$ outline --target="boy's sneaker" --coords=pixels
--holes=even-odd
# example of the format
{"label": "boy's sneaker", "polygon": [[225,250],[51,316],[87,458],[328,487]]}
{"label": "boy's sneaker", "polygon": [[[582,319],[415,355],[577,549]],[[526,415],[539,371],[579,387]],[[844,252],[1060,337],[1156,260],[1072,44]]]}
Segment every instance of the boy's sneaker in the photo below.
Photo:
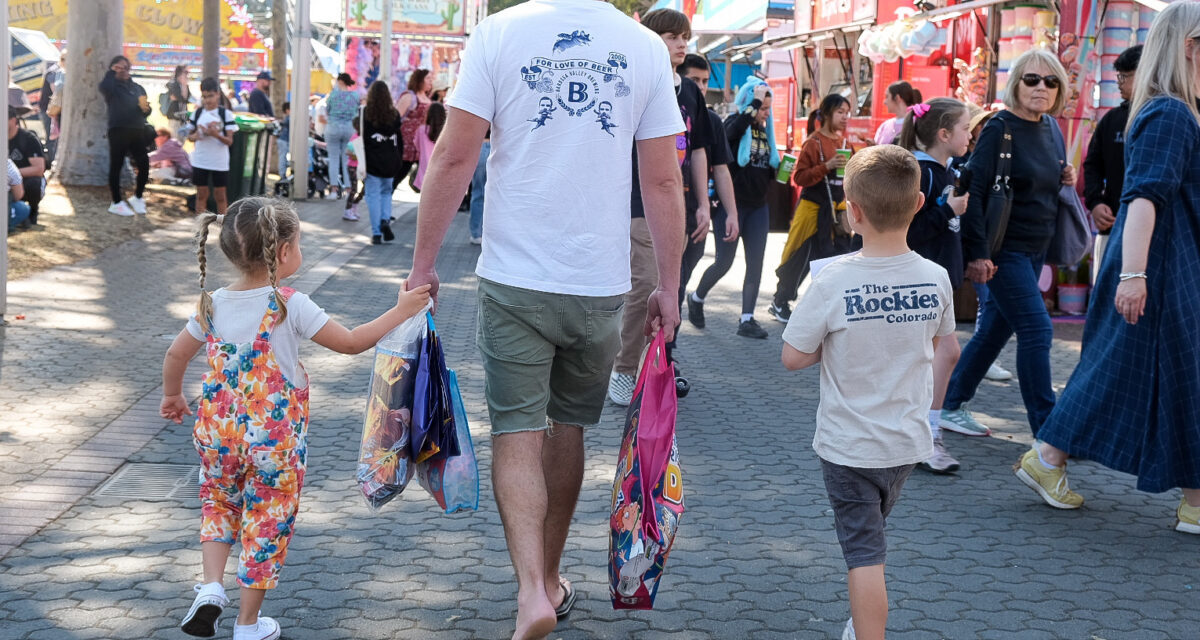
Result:
{"label": "boy's sneaker", "polygon": [[278,622],[271,618],[260,615],[255,625],[235,625],[233,636],[233,640],[277,640],[281,635],[281,630]]}
{"label": "boy's sneaker", "polygon": [[610,386],[608,392],[609,399],[614,403],[621,406],[627,406],[631,403],[635,387],[636,382],[633,376],[625,374],[621,374],[614,371],[610,377]]}
{"label": "boy's sneaker", "polygon": [[137,214],[147,214],[147,208],[144,199],[135,196],[128,198],[128,203],[132,209]]}
{"label": "boy's sneaker", "polygon": [[960,463],[948,453],[940,436],[934,440],[934,451],[933,456],[919,464],[925,469],[933,473],[940,474],[948,474],[956,472],[960,467]]}
{"label": "boy's sneaker", "polygon": [[224,609],[229,603],[222,585],[216,582],[205,584],[198,584],[193,588],[197,593],[195,600],[179,627],[183,632],[193,636],[207,638],[215,636],[219,619]]}
{"label": "boy's sneaker", "polygon": [[781,305],[773,304],[768,308],[768,312],[772,317],[778,321],[786,324],[790,319],[792,312],[789,303],[785,302]]}
{"label": "boy's sneaker", "polygon": [[856,640],[856,635],[853,626],[853,622],[852,618],[847,621],[842,634],[841,640]]}
{"label": "boy's sneaker", "polygon": [[1177,521],[1175,527],[1176,531],[1194,534],[1200,534],[1200,507],[1192,507],[1187,504],[1186,499],[1181,499],[1180,505],[1177,509]]}
{"label": "boy's sneaker", "polygon": [[993,363],[985,374],[986,379],[994,381],[1005,381],[1010,380],[1014,377],[1012,373],[997,364]]}
{"label": "boy's sneaker", "polygon": [[135,216],[134,210],[125,202],[121,201],[110,206],[107,210],[110,213],[125,217]]}
{"label": "boy's sneaker", "polygon": [[1046,503],[1053,507],[1061,509],[1078,509],[1085,501],[1082,496],[1070,490],[1065,466],[1048,469],[1041,463],[1037,449],[1029,449],[1014,466],[1015,475],[1024,483],[1040,495]]}
{"label": "boy's sneaker", "polygon": [[697,328],[701,329],[705,328],[705,320],[703,302],[699,302],[694,299],[692,294],[687,294],[686,298],[688,313],[688,319],[691,324]]}
{"label": "boy's sneaker", "polygon": [[990,436],[991,430],[974,419],[964,405],[956,410],[941,409],[941,429],[949,430],[963,435],[977,437]]}
{"label": "boy's sneaker", "polygon": [[737,330],[737,335],[750,338],[759,339],[766,339],[768,335],[767,331],[759,325],[755,319],[752,318],[748,320],[740,322],[739,326]]}

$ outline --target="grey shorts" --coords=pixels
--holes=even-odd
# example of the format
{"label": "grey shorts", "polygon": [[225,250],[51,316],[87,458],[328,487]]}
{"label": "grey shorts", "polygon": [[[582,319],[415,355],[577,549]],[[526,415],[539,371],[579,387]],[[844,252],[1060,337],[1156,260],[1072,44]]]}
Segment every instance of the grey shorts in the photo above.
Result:
{"label": "grey shorts", "polygon": [[834,512],[836,532],[848,569],[885,564],[887,548],[885,534],[886,519],[894,506],[906,481],[915,465],[873,469],[843,466],[821,459],[822,469],[829,500]]}
{"label": "grey shorts", "polygon": [[547,429],[547,419],[564,425],[591,426],[600,422],[613,362],[620,344],[620,322],[624,296],[594,297],[548,293],[508,286],[480,278],[478,286],[478,323],[477,344],[482,355],[485,374],[485,389],[493,435]]}

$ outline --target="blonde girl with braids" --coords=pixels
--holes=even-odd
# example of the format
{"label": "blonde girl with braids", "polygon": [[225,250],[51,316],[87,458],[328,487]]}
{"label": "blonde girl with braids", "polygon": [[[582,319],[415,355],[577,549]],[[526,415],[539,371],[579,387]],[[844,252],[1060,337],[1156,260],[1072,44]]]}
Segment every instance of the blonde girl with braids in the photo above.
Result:
{"label": "blonde girl with braids", "polygon": [[[188,363],[203,346],[209,362],[194,428],[194,444],[201,459],[201,545],[204,577],[193,604],[181,624],[183,632],[202,638],[215,635],[223,608],[229,604],[223,585],[224,568],[234,542],[241,542],[237,579],[241,589],[239,612],[233,635],[235,640],[273,640],[281,636],[278,622],[259,614],[266,590],[276,587],[294,526],[305,471],[308,412],[308,378],[298,359],[299,342],[306,338],[339,353],[357,354],[371,347],[388,331],[423,310],[430,298],[428,285],[407,292],[401,284],[397,303],[377,318],[351,331],[332,319],[306,295],[279,285],[301,267],[300,228],[296,211],[286,202],[253,196],[233,203],[226,215],[201,214],[197,234],[201,294],[197,311],[169,348],[163,364],[163,397],[159,413],[178,424],[192,412],[182,391],[182,379]],[[235,282],[210,294],[205,288],[207,267],[206,244],[211,224],[220,225],[220,249],[241,275]]]}

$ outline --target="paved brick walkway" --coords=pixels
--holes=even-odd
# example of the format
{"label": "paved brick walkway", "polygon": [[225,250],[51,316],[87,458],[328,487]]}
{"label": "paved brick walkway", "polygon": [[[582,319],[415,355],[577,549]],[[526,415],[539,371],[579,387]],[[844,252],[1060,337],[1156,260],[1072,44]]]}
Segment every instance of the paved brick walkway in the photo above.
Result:
{"label": "paved brick walkway", "polygon": [[[0,563],[0,639],[184,638],[175,627],[191,601],[191,586],[199,576],[198,500],[146,501],[92,496],[91,487],[121,461],[195,464],[188,428],[166,424],[146,413],[157,401],[160,356],[194,301],[194,268],[182,226],[87,263],[14,284],[13,308],[30,315],[0,339],[0,543],[11,546]],[[684,328],[679,355],[696,390],[680,406],[678,431],[688,507],[654,612],[614,612],[607,601],[607,510],[623,413],[610,405],[602,426],[589,432],[585,484],[563,570],[582,592],[575,611],[553,638],[836,638],[846,618],[844,572],[816,459],[810,448],[817,397],[817,372],[786,373],[778,363],[780,325],[765,321],[772,339],[758,343],[734,336],[741,275],[735,268],[710,296],[707,331]],[[1009,467],[1030,442],[1016,383],[985,383],[975,408],[998,433],[988,440],[946,435],[965,469],[953,478],[915,473],[889,524],[892,638],[1101,639],[1187,639],[1200,637],[1195,560],[1198,540],[1169,530],[1178,494],[1150,495],[1134,491],[1132,479],[1086,462],[1072,465],[1072,483],[1089,501],[1080,512],[1052,511],[1015,480]],[[370,358],[337,355],[308,344],[302,354],[313,379],[310,469],[298,528],[281,587],[270,595],[262,611],[280,620],[289,639],[508,638],[515,590],[488,476],[491,464],[480,367],[473,345],[475,321],[473,264],[479,249],[467,244],[466,216],[458,216],[438,266],[444,282],[439,320],[450,362],[460,373],[484,478],[481,511],[445,517],[418,487],[373,515],[363,505],[352,480]],[[399,243],[388,247],[364,246],[361,225],[341,224],[333,204],[315,203],[305,208],[305,259],[313,268],[296,282],[344,324],[363,323],[391,304],[411,256],[412,215],[397,224]],[[1055,383],[1062,385],[1078,357],[1078,326],[1059,325],[1053,353]],[[53,504],[54,515],[23,516],[40,504]],[[768,253],[776,256],[783,238],[772,235]],[[1013,369],[1011,347],[1000,362]]]}

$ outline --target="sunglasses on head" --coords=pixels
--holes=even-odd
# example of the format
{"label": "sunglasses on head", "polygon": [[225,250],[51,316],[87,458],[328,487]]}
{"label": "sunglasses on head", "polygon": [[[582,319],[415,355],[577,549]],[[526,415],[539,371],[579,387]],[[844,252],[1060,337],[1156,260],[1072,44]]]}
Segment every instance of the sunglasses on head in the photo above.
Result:
{"label": "sunglasses on head", "polygon": [[1047,89],[1057,89],[1061,83],[1058,77],[1053,75],[1042,76],[1032,73],[1021,75],[1021,81],[1028,87],[1033,88],[1044,82]]}

